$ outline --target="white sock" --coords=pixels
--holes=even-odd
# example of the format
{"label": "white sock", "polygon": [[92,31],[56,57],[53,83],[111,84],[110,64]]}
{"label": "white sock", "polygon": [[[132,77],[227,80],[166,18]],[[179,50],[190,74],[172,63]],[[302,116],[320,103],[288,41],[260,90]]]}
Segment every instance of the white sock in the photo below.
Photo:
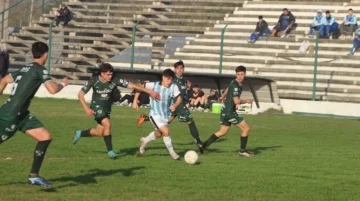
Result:
{"label": "white sock", "polygon": [[166,137],[164,135],[163,140],[164,142],[169,152],[169,153],[173,153],[174,151],[172,143],[170,136]]}
{"label": "white sock", "polygon": [[155,140],[156,139],[155,132],[154,131],[150,133],[147,137],[143,138],[144,143],[146,144],[150,142]]}

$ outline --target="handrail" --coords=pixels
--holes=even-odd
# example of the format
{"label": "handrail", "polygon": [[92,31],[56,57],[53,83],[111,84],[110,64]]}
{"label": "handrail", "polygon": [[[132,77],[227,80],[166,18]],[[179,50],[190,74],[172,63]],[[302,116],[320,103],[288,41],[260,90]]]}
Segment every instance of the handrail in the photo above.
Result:
{"label": "handrail", "polygon": [[219,67],[219,74],[222,74],[222,70],[223,56],[224,52],[223,49],[224,43],[224,39],[225,31],[228,25],[227,23],[223,29],[222,27],[221,37],[220,52]]}
{"label": "handrail", "polygon": [[318,58],[318,48],[320,33],[321,32],[323,31],[323,27],[320,27],[322,28],[318,31],[317,31],[316,35],[315,46],[314,63],[314,69],[313,82],[312,97],[312,101],[316,101],[316,90],[317,78],[317,74]]}
{"label": "handrail", "polygon": [[139,23],[139,21],[134,25],[132,27],[132,41],[131,54],[130,69],[133,69],[134,62],[135,46],[135,38],[136,28]]}

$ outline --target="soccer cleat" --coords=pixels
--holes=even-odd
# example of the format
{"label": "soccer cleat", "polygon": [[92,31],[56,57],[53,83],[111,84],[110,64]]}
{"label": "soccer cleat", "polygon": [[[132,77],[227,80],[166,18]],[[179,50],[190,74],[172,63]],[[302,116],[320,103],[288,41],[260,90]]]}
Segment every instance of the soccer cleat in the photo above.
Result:
{"label": "soccer cleat", "polygon": [[173,152],[169,154],[171,155],[171,157],[175,160],[180,160],[180,157],[177,153]]}
{"label": "soccer cleat", "polygon": [[78,142],[81,137],[81,131],[79,130],[78,129],[75,133],[75,135],[73,139],[72,140],[72,144],[74,144],[74,145]]}
{"label": "soccer cleat", "polygon": [[149,118],[144,114],[141,114],[137,121],[136,125],[138,128],[141,124],[145,123],[143,122],[145,121]]}
{"label": "soccer cleat", "polygon": [[197,143],[197,145],[201,154],[205,153],[205,148],[203,144],[201,143]]}
{"label": "soccer cleat", "polygon": [[146,144],[144,141],[144,138],[141,138],[140,140],[141,144],[139,148],[139,151],[138,156],[143,156],[144,152],[145,152],[145,148]]}
{"label": "soccer cleat", "polygon": [[51,187],[52,185],[53,184],[49,182],[43,178],[38,176],[34,177],[28,177],[28,184],[33,185],[37,185],[43,187]]}
{"label": "soccer cleat", "polygon": [[113,151],[109,151],[108,154],[109,158],[111,159],[115,159],[119,156]]}
{"label": "soccer cleat", "polygon": [[249,152],[245,150],[246,151],[240,151],[239,154],[241,156],[249,157],[253,157],[256,155],[253,153]]}
{"label": "soccer cleat", "polygon": [[350,52],[350,53],[347,54],[347,56],[353,56],[354,54]]}

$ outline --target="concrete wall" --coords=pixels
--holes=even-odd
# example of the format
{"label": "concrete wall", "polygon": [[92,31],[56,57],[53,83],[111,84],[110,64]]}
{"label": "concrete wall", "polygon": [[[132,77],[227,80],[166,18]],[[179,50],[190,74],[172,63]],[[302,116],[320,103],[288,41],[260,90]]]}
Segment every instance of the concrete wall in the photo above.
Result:
{"label": "concrete wall", "polygon": [[284,113],[288,114],[299,113],[304,113],[320,115],[325,115],[349,117],[360,117],[360,104],[351,103],[333,102],[328,102],[320,101],[322,102],[314,101],[295,100],[287,99],[281,99],[280,102],[283,109]]}

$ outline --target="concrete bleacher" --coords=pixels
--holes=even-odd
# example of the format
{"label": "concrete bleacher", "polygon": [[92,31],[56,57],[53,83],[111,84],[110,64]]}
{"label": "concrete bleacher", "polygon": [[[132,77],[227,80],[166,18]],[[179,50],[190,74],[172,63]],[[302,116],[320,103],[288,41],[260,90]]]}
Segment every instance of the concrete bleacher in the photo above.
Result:
{"label": "concrete bleacher", "polygon": [[[185,62],[187,71],[218,73],[221,29],[227,24],[224,43],[223,73],[233,73],[234,66],[245,65],[248,69],[248,74],[276,80],[280,98],[286,98],[307,99],[311,98],[314,57],[313,52],[303,54],[298,51],[300,44],[307,39],[314,46],[314,39],[308,37],[309,24],[318,9],[330,10],[340,23],[349,8],[353,8],[356,15],[360,8],[360,4],[346,2],[346,0],[321,2],[317,1],[306,2],[302,1],[249,1],[227,0],[220,1],[210,0],[123,0],[116,3],[101,3],[74,1],[66,2],[75,16],[67,28],[59,27],[53,28],[52,74],[53,78],[60,78],[65,75],[71,78],[71,83],[82,84],[89,78],[86,68],[94,64],[97,57],[110,62],[115,66],[130,67],[129,57],[132,40],[132,26],[138,22],[136,35],[134,67],[157,70],[172,67],[174,62],[180,59]],[[336,40],[320,39],[319,50],[317,84],[317,99],[321,100],[355,102],[360,102],[360,71],[358,67],[360,56],[345,56],[352,46],[352,40]],[[1,41],[1,45],[7,46],[11,51],[12,63],[23,64],[29,61],[31,44],[35,41],[47,42],[49,35],[49,25],[54,18],[55,7],[49,14],[44,14],[41,18],[22,28],[20,33],[14,34],[8,39]],[[258,15],[263,15],[271,28],[277,21],[280,14],[285,7],[291,10],[296,17],[298,26],[290,38],[262,38],[254,44],[248,44],[246,41],[254,30]],[[115,60],[110,59],[114,56],[123,56]]]}
{"label": "concrete bleacher", "polygon": [[[359,4],[336,2],[329,2],[325,4],[317,2],[279,2],[275,1],[267,2],[253,2],[249,1],[219,22],[212,27],[207,29],[204,34],[177,51],[174,56],[167,56],[161,68],[171,67],[172,63],[179,59],[186,61],[187,70],[201,71],[205,68],[212,72],[218,72],[221,29],[228,24],[225,34],[224,46],[223,73],[232,73],[235,65],[245,65],[249,70],[248,75],[256,75],[276,80],[280,98],[310,99],[312,94],[312,83],[314,64],[314,56],[312,52],[302,54],[298,50],[302,41],[307,40],[314,46],[314,39],[308,38],[309,26],[318,9],[329,10],[336,16],[336,21],[340,23],[347,12],[347,8],[353,8],[356,14],[360,9]],[[352,40],[336,40],[320,39],[319,48],[317,83],[317,99],[352,102],[360,102],[359,67],[359,56],[346,56],[352,46]],[[262,14],[271,28],[275,25],[283,8],[288,8],[295,15],[298,26],[290,38],[262,38],[254,44],[247,44],[250,33],[254,31],[258,16]]]}

